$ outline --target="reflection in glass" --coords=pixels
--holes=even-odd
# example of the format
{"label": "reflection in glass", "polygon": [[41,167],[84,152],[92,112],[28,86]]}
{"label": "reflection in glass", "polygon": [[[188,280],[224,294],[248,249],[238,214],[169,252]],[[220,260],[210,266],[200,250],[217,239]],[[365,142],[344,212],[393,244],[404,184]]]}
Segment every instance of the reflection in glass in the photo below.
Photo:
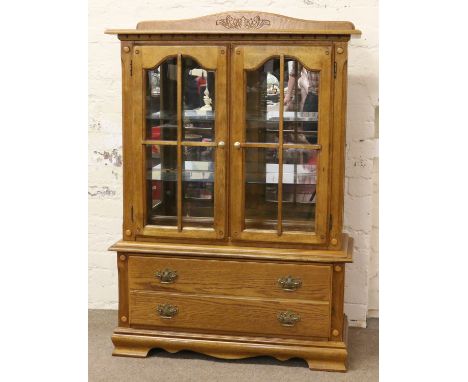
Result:
{"label": "reflection in glass", "polygon": [[177,140],[177,58],[170,58],[165,61],[155,69],[146,70],[146,78],[147,82],[146,89],[146,138],[154,140]]}
{"label": "reflection in glass", "polygon": [[[284,143],[316,144],[318,135],[318,109],[320,73],[306,69],[299,61],[286,57],[284,68],[284,96],[283,125]],[[275,58],[267,61],[258,69],[245,72],[247,84],[246,91],[246,142],[278,143],[280,96],[280,58]]]}
{"label": "reflection in glass", "polygon": [[183,226],[213,228],[214,206],[214,159],[215,151],[213,147],[184,147],[183,190],[183,213],[182,211]]}
{"label": "reflection in glass", "polygon": [[[215,151],[214,147],[183,146],[183,157],[182,212],[183,226],[192,227],[205,227],[212,228],[214,219],[214,173]],[[198,142],[205,143],[215,141],[215,72],[207,70],[198,64],[198,62],[188,57],[183,57],[182,87],[183,101],[182,107],[183,113],[183,120],[182,141],[187,142]]]}
{"label": "reflection in glass", "polygon": [[270,142],[278,143],[279,115],[279,106],[280,88],[279,81],[280,63],[279,58],[269,60],[256,70],[246,72],[247,87],[246,104],[246,142]]}
{"label": "reflection in glass", "polygon": [[[214,198],[215,148],[206,146],[215,140],[215,71],[203,68],[192,58],[182,56],[181,63],[182,84],[177,83],[178,76],[177,57],[166,60],[156,68],[146,71],[146,139],[155,140],[172,141],[172,144],[156,145],[147,145],[145,149],[146,163],[146,223],[151,225],[178,226],[178,216],[182,218],[182,227],[206,227],[213,228],[214,220]],[[178,143],[178,116],[177,91],[181,91],[181,103],[180,107],[182,123],[181,140]],[[178,168],[178,148],[180,146],[182,169]],[[178,212],[178,191],[180,191],[182,210]],[[178,179],[178,169],[182,173],[181,179]]]}
{"label": "reflection in glass", "polygon": [[285,84],[284,94],[283,131],[284,143],[312,144],[316,144],[318,139],[318,109],[320,73],[317,71],[312,71],[307,69],[297,60],[286,58],[284,78]]}
{"label": "reflection in glass", "polygon": [[215,119],[215,72],[207,70],[202,67],[194,60],[188,57],[182,57],[183,69],[183,106],[183,140],[192,141],[212,142],[215,138],[215,131],[214,127]]}
{"label": "reflection in glass", "polygon": [[146,213],[147,219],[147,224],[163,225],[168,226],[177,226],[177,146],[161,145],[148,145],[146,148],[146,160],[147,178],[146,185],[147,209]]}
{"label": "reflection in glass", "polygon": [[[316,170],[319,152],[306,145],[318,144],[318,119],[320,72],[307,69],[300,61],[290,57],[284,57],[284,66],[281,64],[282,56],[268,60],[256,70],[246,71],[246,141],[252,145],[245,148],[245,228],[277,230],[279,165],[277,152],[282,152],[282,227],[278,231],[300,231],[315,232],[316,194],[317,175]],[[254,148],[254,143],[276,143],[278,148]],[[282,115],[283,139],[279,140],[280,112]],[[283,108],[281,108],[281,93],[283,93]],[[284,148],[283,144],[289,144],[288,148]],[[282,76],[284,83],[279,82]],[[281,66],[284,70],[281,76]]]}
{"label": "reflection in glass", "polygon": [[277,227],[277,213],[278,172],[278,149],[253,148],[245,148],[245,228],[266,229],[275,230]]}
{"label": "reflection in glass", "polygon": [[283,149],[283,159],[284,163],[283,168],[283,231],[298,231],[313,232],[315,229],[315,215],[317,175],[316,171],[318,155],[318,150],[294,149]]}

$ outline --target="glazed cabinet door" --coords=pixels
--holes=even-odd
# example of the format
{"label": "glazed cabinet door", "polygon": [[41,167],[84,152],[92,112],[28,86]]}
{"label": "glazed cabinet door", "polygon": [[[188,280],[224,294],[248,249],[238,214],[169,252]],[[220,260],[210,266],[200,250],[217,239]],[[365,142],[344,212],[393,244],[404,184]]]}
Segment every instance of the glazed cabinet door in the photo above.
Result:
{"label": "glazed cabinet door", "polygon": [[324,45],[302,46],[238,46],[233,50],[231,141],[231,227],[233,239],[244,240],[319,244],[327,241],[331,102],[331,87],[332,75],[331,46]]}
{"label": "glazed cabinet door", "polygon": [[226,126],[226,48],[222,46],[138,46],[134,49],[132,66],[133,138],[133,152],[135,156],[134,195],[134,214],[136,221],[136,236],[179,237],[212,239],[225,237],[226,206],[225,193],[226,176],[225,172],[227,131]]}

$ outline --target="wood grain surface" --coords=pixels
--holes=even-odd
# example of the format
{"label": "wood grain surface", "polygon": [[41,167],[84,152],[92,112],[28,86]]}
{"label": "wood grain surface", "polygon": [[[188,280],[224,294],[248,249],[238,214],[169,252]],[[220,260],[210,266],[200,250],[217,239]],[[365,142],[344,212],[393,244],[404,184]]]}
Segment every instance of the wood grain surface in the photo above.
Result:
{"label": "wood grain surface", "polygon": [[347,234],[343,234],[342,247],[336,250],[318,249],[307,248],[304,245],[292,247],[295,243],[282,247],[273,247],[274,243],[272,243],[268,246],[259,245],[257,242],[247,247],[245,243],[235,245],[234,243],[229,242],[210,244],[204,244],[193,242],[184,242],[181,240],[177,243],[166,241],[159,239],[159,243],[152,240],[144,241],[120,241],[111,246],[109,250],[114,251],[157,256],[164,255],[170,255],[188,257],[211,258],[240,259],[263,261],[297,262],[308,263],[352,262],[352,240]]}
{"label": "wood grain surface", "polygon": [[[329,302],[290,302],[286,300],[280,300],[254,299],[212,296],[206,296],[156,292],[130,291],[130,325],[158,328],[188,328],[211,332],[250,333],[269,335],[312,337],[320,337],[329,338]],[[292,311],[300,316],[300,321],[291,327],[282,326],[278,320],[277,314],[284,311]],[[157,311],[158,305],[169,304],[178,307],[178,313],[171,319],[161,318]]]}
{"label": "wood grain surface", "polygon": [[[332,270],[330,265],[305,265],[264,263],[232,261],[202,260],[173,258],[130,256],[128,262],[129,286],[130,290],[139,290],[177,292],[204,294],[292,299],[327,301],[331,300],[331,280]],[[280,278],[289,276],[299,280],[303,283],[296,291],[284,291],[278,283]],[[177,272],[177,277],[173,284],[162,284],[154,274],[168,268]]]}
{"label": "wood grain surface", "polygon": [[317,34],[340,35],[360,35],[360,31],[355,29],[353,23],[345,21],[319,21],[299,19],[271,13],[252,11],[229,11],[190,19],[174,20],[160,20],[142,21],[138,23],[136,29],[109,29],[104,33],[111,34],[132,34],[143,33],[147,34],[158,33],[184,34],[205,33],[246,34],[256,34],[260,33],[271,34]]}
{"label": "wood grain surface", "polygon": [[146,357],[151,348],[161,348],[169,352],[174,353],[183,350],[189,350],[198,352],[222,359],[236,359],[266,355],[271,356],[283,361],[295,357],[306,359],[310,369],[332,371],[347,371],[347,357],[348,353],[344,343],[328,342],[318,343],[314,346],[303,344],[290,344],[270,342],[247,342],[235,337],[224,337],[218,336],[213,339],[176,336],[160,336],[158,332],[143,330],[117,328],[111,338],[115,348],[112,354],[117,356]]}

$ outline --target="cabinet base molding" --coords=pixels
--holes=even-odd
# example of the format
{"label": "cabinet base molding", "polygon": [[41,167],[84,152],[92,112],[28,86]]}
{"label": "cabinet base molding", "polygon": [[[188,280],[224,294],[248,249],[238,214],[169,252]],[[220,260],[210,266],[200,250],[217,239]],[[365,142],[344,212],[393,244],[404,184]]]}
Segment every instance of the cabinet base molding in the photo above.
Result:
{"label": "cabinet base molding", "polygon": [[[240,359],[259,356],[271,356],[281,361],[296,358],[304,359],[311,370],[332,371],[347,371],[347,353],[346,334],[343,341],[322,341],[278,340],[266,338],[249,338],[195,334],[188,334],[161,332],[150,330],[124,328],[118,327],[112,335],[112,341],[115,347],[112,355],[117,356],[137,357],[142,358],[146,357],[151,349],[155,348],[162,349],[170,353],[176,353],[184,350],[188,350],[223,359]],[[347,325],[345,325],[345,335],[347,330]]]}

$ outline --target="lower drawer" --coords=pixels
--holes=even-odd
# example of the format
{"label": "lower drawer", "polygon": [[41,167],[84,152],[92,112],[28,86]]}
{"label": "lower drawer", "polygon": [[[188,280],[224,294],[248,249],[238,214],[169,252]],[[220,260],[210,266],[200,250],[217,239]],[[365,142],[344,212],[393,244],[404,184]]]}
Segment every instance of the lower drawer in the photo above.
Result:
{"label": "lower drawer", "polygon": [[213,332],[230,332],[250,334],[261,336],[282,336],[321,337],[325,338],[329,336],[330,324],[330,306],[328,302],[299,303],[282,300],[267,300],[212,296],[201,296],[139,291],[130,291],[130,325],[134,327],[148,327],[164,329],[172,328]]}

